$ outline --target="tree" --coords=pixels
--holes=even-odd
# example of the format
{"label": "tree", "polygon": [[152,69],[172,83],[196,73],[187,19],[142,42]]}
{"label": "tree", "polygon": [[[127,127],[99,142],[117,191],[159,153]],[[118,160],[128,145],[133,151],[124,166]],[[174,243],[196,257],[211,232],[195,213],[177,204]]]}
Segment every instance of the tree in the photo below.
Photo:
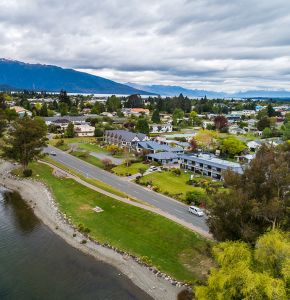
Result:
{"label": "tree", "polygon": [[257,129],[261,131],[262,131],[266,128],[271,126],[271,123],[270,118],[266,117],[264,117],[260,119],[257,124]]}
{"label": "tree", "polygon": [[272,130],[268,127],[267,127],[263,130],[262,135],[263,138],[268,138],[272,137]]}
{"label": "tree", "polygon": [[[236,299],[244,299],[267,300],[278,299],[284,300],[289,299],[289,277],[284,275],[290,259],[290,242],[289,235],[276,231],[271,231],[258,239],[254,252],[245,242],[227,242],[221,243],[213,247],[213,255],[218,265],[218,268],[213,268],[205,286],[198,286],[195,290],[196,300]],[[271,239],[274,239],[274,243],[278,248],[271,244]],[[278,268],[275,268],[273,263],[277,263]],[[269,261],[267,253],[272,256]]]}
{"label": "tree", "polygon": [[282,138],[284,141],[289,140],[290,140],[290,123],[287,123],[283,125],[283,131],[282,129],[283,134]]}
{"label": "tree", "polygon": [[226,153],[231,156],[233,157],[233,156],[238,154],[242,152],[242,151],[246,149],[246,146],[244,142],[233,136],[230,136],[230,137],[223,139],[220,146],[222,152]]}
{"label": "tree", "polygon": [[192,152],[196,152],[198,148],[198,146],[197,142],[193,136],[189,143],[190,145],[190,151]]}
{"label": "tree", "polygon": [[98,127],[96,127],[94,132],[94,136],[97,137],[102,137],[104,134],[104,130],[102,128]]}
{"label": "tree", "polygon": [[178,120],[183,119],[184,115],[184,111],[182,109],[178,108],[177,107],[174,111],[172,116],[174,125],[177,125],[178,124]]}
{"label": "tree", "polygon": [[70,108],[71,106],[71,101],[69,96],[68,96],[66,91],[62,90],[61,91],[59,95],[59,102],[62,103],[67,104],[67,107]]}
{"label": "tree", "polygon": [[74,125],[71,121],[68,125],[67,130],[66,128],[65,136],[68,138],[73,138],[75,136]]}
{"label": "tree", "polygon": [[191,111],[190,116],[190,121],[193,126],[197,125],[196,126],[202,125],[201,124],[201,120],[198,116],[197,112],[195,111]]}
{"label": "tree", "polygon": [[137,122],[136,126],[135,128],[137,132],[145,134],[149,134],[149,127],[148,123],[146,119],[139,119]]}
{"label": "tree", "polygon": [[42,120],[36,119],[34,120],[25,116],[24,118],[16,120],[11,126],[12,127],[9,131],[9,137],[6,142],[7,144],[4,149],[5,155],[10,158],[20,162],[25,170],[28,168],[28,163],[37,158],[38,158],[42,150],[42,147],[46,146],[46,137],[47,129],[45,124]]}
{"label": "tree", "polygon": [[215,128],[218,130],[224,129],[223,128],[228,126],[228,120],[225,116],[221,115],[217,116],[214,119]]}
{"label": "tree", "polygon": [[40,116],[47,117],[48,115],[48,111],[47,104],[45,103],[41,106],[40,111]]}
{"label": "tree", "polygon": [[121,152],[121,148],[120,148],[116,145],[108,145],[107,147],[107,151],[111,153],[112,155],[116,155],[114,154]]}
{"label": "tree", "polygon": [[5,112],[0,109],[0,138],[2,137],[4,132],[6,129],[7,124]]}
{"label": "tree", "polygon": [[122,107],[120,99],[118,98],[114,95],[112,95],[112,96],[108,98],[106,103],[107,109],[110,112],[115,112]]}
{"label": "tree", "polygon": [[107,158],[105,158],[102,160],[102,164],[103,164],[105,169],[108,170],[110,170],[111,169],[113,165],[111,160]]}
{"label": "tree", "polygon": [[142,108],[144,105],[143,100],[140,95],[136,94],[132,94],[134,95],[130,95],[127,99],[125,103],[125,107],[128,108]]}
{"label": "tree", "polygon": [[59,105],[59,111],[61,115],[62,116],[63,116],[67,115],[68,111],[68,105],[65,103],[61,102]]}
{"label": "tree", "polygon": [[267,109],[267,113],[268,117],[273,117],[277,116],[277,114],[272,105],[270,104],[268,104]]}
{"label": "tree", "polygon": [[217,132],[210,130],[206,129],[202,129],[200,130],[199,130],[195,137],[195,139],[200,146],[205,150],[213,150],[211,149],[215,146],[218,136]]}
{"label": "tree", "polygon": [[160,123],[160,116],[159,111],[157,108],[155,111],[154,109],[151,120],[152,122],[157,124]]}
{"label": "tree", "polygon": [[289,191],[290,183],[290,143],[275,148],[266,145],[262,145],[248,168],[241,174],[228,171],[224,173],[225,184],[227,188],[227,192],[219,192],[213,197],[213,201],[208,208],[209,216],[207,221],[210,229],[216,239],[220,241],[228,240],[236,240],[240,239],[252,243],[269,228],[281,228],[285,230],[290,230],[290,217],[289,213],[290,205],[290,195]]}

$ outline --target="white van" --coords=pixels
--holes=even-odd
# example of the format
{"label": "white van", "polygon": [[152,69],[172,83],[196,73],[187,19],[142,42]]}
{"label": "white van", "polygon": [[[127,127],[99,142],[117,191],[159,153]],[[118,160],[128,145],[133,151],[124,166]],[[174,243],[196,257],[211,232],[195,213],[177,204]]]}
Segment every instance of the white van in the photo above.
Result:
{"label": "white van", "polygon": [[202,216],[204,216],[204,212],[199,208],[194,206],[189,206],[188,212],[189,211],[191,213],[201,217]]}

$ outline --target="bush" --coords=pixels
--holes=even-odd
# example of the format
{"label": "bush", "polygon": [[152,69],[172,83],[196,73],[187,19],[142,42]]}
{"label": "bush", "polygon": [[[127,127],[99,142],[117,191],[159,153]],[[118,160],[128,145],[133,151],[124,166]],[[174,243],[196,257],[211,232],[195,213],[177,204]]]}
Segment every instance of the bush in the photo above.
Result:
{"label": "bush", "polygon": [[172,172],[174,174],[177,176],[180,176],[181,174],[181,170],[179,169],[173,169]]}
{"label": "bush", "polygon": [[84,226],[83,224],[79,224],[78,227],[79,231],[80,231],[87,234],[90,233],[90,229],[89,228]]}
{"label": "bush", "polygon": [[207,201],[207,197],[205,193],[198,191],[189,191],[186,193],[185,200],[187,204],[189,204],[193,203],[198,206]]}
{"label": "bush", "polygon": [[57,141],[55,145],[57,147],[63,146],[64,145],[64,141],[65,140],[61,139]]}
{"label": "bush", "polygon": [[24,169],[23,172],[23,176],[26,177],[31,177],[32,175],[32,170],[30,169]]}

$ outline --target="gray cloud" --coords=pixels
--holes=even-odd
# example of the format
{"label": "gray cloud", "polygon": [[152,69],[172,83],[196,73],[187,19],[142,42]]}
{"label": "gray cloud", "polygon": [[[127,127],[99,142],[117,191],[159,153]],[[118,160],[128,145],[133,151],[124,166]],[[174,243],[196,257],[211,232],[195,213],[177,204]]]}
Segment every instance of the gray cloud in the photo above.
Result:
{"label": "gray cloud", "polygon": [[290,89],[289,83],[290,63],[290,40],[288,31],[290,27],[290,6],[288,0],[243,0],[239,1],[223,0],[148,0],[144,1],[132,0],[106,0],[102,1],[86,0],[0,0],[0,57],[6,57],[25,61],[52,64],[79,69],[122,82],[130,81],[143,84],[179,84],[192,88],[209,88],[215,90],[233,91],[256,88],[279,89]]}

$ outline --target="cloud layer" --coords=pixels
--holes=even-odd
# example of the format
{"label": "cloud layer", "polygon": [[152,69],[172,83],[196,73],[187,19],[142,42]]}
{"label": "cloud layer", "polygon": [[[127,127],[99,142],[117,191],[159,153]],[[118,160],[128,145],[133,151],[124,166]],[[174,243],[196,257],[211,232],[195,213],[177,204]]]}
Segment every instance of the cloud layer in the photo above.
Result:
{"label": "cloud layer", "polygon": [[219,91],[234,91],[250,89],[290,89],[290,5],[288,0],[243,0],[239,1],[225,0],[148,0],[144,1],[130,0],[73,0],[0,0],[0,57],[12,58],[28,62],[53,64],[82,70],[122,82],[133,82],[143,84],[163,84],[180,85],[191,88],[204,88]]}

